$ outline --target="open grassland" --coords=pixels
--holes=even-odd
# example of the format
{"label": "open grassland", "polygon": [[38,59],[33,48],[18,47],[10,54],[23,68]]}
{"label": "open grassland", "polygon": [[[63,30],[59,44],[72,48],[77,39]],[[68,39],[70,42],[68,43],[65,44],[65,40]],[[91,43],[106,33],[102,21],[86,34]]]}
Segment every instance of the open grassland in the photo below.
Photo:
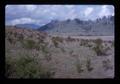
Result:
{"label": "open grassland", "polygon": [[50,36],[43,32],[41,32],[30,30],[24,29],[10,28],[6,28],[5,40],[6,68],[6,77],[11,78],[113,78],[114,76],[114,39],[110,40],[105,40],[98,37],[94,38],[95,39],[88,38],[70,37],[72,36],[64,37],[54,36]]}

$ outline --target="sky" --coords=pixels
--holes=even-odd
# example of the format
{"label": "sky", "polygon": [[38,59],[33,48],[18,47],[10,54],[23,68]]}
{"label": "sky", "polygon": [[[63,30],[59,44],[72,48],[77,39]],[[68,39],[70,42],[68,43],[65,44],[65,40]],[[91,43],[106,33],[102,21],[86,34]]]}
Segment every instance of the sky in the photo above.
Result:
{"label": "sky", "polygon": [[112,5],[36,5],[32,4],[34,5],[6,5],[5,8],[5,24],[8,25],[25,24],[31,24],[42,25],[46,24],[52,20],[63,20],[72,19],[70,20],[77,18],[81,19],[82,20],[95,20],[97,18],[102,18],[104,16],[114,15],[114,6]]}

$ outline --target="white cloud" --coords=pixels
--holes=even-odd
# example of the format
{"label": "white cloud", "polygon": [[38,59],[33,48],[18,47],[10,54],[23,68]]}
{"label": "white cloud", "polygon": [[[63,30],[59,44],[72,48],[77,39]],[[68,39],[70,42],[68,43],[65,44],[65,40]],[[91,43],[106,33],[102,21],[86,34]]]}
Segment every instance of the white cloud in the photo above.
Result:
{"label": "white cloud", "polygon": [[27,10],[29,11],[33,11],[37,8],[36,5],[26,5]]}
{"label": "white cloud", "polygon": [[86,10],[84,12],[84,13],[86,17],[92,13],[93,12],[93,8],[91,7],[90,7],[86,8]]}
{"label": "white cloud", "polygon": [[9,24],[16,25],[16,24],[20,24],[33,23],[39,23],[40,21],[39,20],[35,20],[30,18],[21,18],[19,19],[15,19],[9,22]]}
{"label": "white cloud", "polygon": [[101,10],[98,15],[100,17],[111,15],[112,15],[110,11],[109,10],[107,5],[105,5],[101,7]]}
{"label": "white cloud", "polygon": [[48,13],[49,11],[50,10],[47,9],[43,10],[43,13]]}
{"label": "white cloud", "polygon": [[65,15],[67,16],[64,16],[64,19],[73,19],[77,17],[77,14],[75,10],[73,9],[66,14]]}
{"label": "white cloud", "polygon": [[22,11],[26,11],[26,10],[30,12],[34,11],[37,7],[37,5],[19,5],[19,8],[22,9],[24,10]]}
{"label": "white cloud", "polygon": [[[84,20],[91,19],[95,19],[99,17],[110,15],[114,15],[114,6],[108,5],[90,5],[92,6],[84,5],[86,6],[82,5],[36,5],[32,4],[34,5],[6,5],[5,12],[6,23],[18,24],[25,23],[36,23],[34,22],[38,23],[39,22],[39,24],[46,23],[52,19],[56,19],[60,20],[69,19],[79,18]],[[38,21],[39,19],[40,21]],[[24,17],[26,18],[23,18]]]}
{"label": "white cloud", "polygon": [[57,14],[54,12],[51,13],[52,16],[56,16]]}
{"label": "white cloud", "polygon": [[75,6],[71,5],[67,5],[64,7],[69,8],[73,8]]}

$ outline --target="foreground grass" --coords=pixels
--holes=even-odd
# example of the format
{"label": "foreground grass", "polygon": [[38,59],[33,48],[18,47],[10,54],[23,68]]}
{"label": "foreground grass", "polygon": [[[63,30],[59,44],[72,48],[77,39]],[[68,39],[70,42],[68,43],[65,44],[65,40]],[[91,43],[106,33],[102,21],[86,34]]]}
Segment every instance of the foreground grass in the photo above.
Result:
{"label": "foreground grass", "polygon": [[51,78],[53,74],[48,70],[47,70],[40,64],[38,64],[38,63],[34,57],[31,57],[26,54],[27,55],[22,55],[24,54],[18,56],[20,57],[15,60],[9,57],[6,59],[6,77],[15,78]]}

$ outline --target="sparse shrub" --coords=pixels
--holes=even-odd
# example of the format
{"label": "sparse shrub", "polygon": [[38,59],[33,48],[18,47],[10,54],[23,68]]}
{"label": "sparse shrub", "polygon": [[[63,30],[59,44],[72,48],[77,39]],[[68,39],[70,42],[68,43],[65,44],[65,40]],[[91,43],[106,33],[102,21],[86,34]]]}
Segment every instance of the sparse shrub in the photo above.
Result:
{"label": "sparse shrub", "polygon": [[13,43],[13,39],[9,37],[8,36],[8,41],[12,44]]}
{"label": "sparse shrub", "polygon": [[111,45],[111,47],[114,47],[114,40]]}
{"label": "sparse shrub", "polygon": [[88,46],[88,40],[81,39],[80,46]]}
{"label": "sparse shrub", "polygon": [[84,71],[82,67],[82,63],[81,65],[78,61],[76,64],[77,72],[80,73]]}
{"label": "sparse shrub", "polygon": [[75,41],[75,39],[70,37],[69,35],[67,39],[65,40],[67,41],[71,41],[69,42]]}
{"label": "sparse shrub", "polygon": [[40,48],[38,44],[33,40],[32,39],[29,39],[22,41],[23,47],[27,49],[35,49],[39,50]]}
{"label": "sparse shrub", "polygon": [[71,50],[70,53],[70,55],[73,55],[73,52],[75,51]]}
{"label": "sparse shrub", "polygon": [[92,47],[92,45],[88,44],[88,47]]}
{"label": "sparse shrub", "polygon": [[75,55],[76,61],[76,65],[75,63],[77,70],[77,72],[80,73],[84,71],[83,67],[81,66],[83,66],[81,62],[80,64],[80,61],[77,55]]}
{"label": "sparse shrub", "polygon": [[103,45],[102,44],[103,41],[100,39],[98,39],[96,40],[95,41],[96,44],[95,47],[93,47],[93,50],[96,52],[97,56],[101,56],[102,55],[106,56],[107,54],[106,55],[106,50],[105,50]]}
{"label": "sparse shrub", "polygon": [[44,55],[46,60],[49,61],[52,59],[51,54],[48,50],[48,49],[46,45],[41,45],[41,49]]}
{"label": "sparse shrub", "polygon": [[17,32],[12,33],[14,34],[14,37],[18,37],[16,36],[18,35]]}
{"label": "sparse shrub", "polygon": [[103,40],[99,38],[94,41],[96,44],[97,45],[102,45],[103,41]]}
{"label": "sparse shrub", "polygon": [[60,49],[62,50],[60,51],[65,52],[65,49],[63,48]]}
{"label": "sparse shrub", "polygon": [[39,44],[45,43],[44,42],[44,38],[38,38],[39,40]]}
{"label": "sparse shrub", "polygon": [[86,63],[86,67],[88,71],[92,71],[93,69],[93,67],[91,67],[91,60],[89,59],[87,59]]}
{"label": "sparse shrub", "polygon": [[17,37],[19,41],[23,41],[24,37],[22,34],[19,34]]}
{"label": "sparse shrub", "polygon": [[103,63],[103,68],[106,70],[113,69],[112,65],[109,63],[112,62],[108,59],[101,62]]}
{"label": "sparse shrub", "polygon": [[57,41],[53,41],[54,44],[57,49],[58,46],[58,42]]}
{"label": "sparse shrub", "polygon": [[109,46],[104,49],[106,52],[111,49]]}
{"label": "sparse shrub", "polygon": [[25,40],[23,43],[24,47],[30,49],[34,48],[35,44],[35,42],[33,40],[29,39]]}
{"label": "sparse shrub", "polygon": [[46,60],[48,61],[52,60],[51,53],[49,53],[45,55]]}
{"label": "sparse shrub", "polygon": [[63,41],[63,39],[59,37],[52,37],[52,42],[54,43],[55,47],[58,47],[59,42],[62,43]]}
{"label": "sparse shrub", "polygon": [[41,47],[40,45],[42,52],[47,53],[49,53],[46,45],[41,45]]}
{"label": "sparse shrub", "polygon": [[97,56],[104,55],[106,55],[105,52],[104,53],[101,47],[97,45],[98,46],[93,47],[93,50],[96,52]]}

